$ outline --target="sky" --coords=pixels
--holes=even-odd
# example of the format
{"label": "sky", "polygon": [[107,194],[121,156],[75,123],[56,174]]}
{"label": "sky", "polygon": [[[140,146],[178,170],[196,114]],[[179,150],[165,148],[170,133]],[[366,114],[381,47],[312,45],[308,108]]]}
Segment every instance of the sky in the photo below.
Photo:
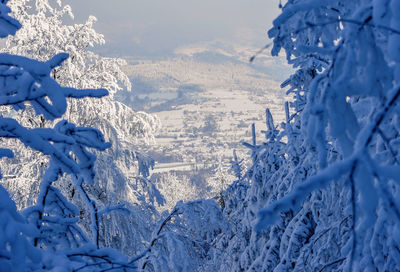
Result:
{"label": "sky", "polygon": [[162,56],[170,54],[177,48],[191,44],[202,43],[217,40],[224,40],[236,43],[245,43],[261,47],[266,44],[267,38],[266,32],[272,26],[272,20],[278,15],[278,0],[111,0],[64,0],[62,3],[71,5],[75,17],[78,22],[83,22],[89,15],[93,15],[99,19],[94,28],[99,32],[105,35],[107,45],[99,49],[104,53],[119,56]]}

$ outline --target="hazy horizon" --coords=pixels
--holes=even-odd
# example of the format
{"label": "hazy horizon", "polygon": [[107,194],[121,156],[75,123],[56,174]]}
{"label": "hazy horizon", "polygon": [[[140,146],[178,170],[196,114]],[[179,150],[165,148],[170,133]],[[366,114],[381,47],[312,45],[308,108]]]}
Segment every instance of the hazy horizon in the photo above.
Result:
{"label": "hazy horizon", "polygon": [[116,0],[112,2],[112,9],[107,0],[67,0],[63,2],[70,5],[77,21],[82,23],[90,15],[97,17],[98,21],[95,25],[96,30],[105,35],[107,44],[99,48],[100,52],[113,55],[126,56],[160,57],[171,54],[177,48],[191,44],[222,40],[240,44],[241,43],[249,44],[259,47],[263,46],[267,40],[266,32],[271,27],[273,18],[278,14],[278,4],[270,1],[254,0],[249,1],[237,0],[202,1],[188,0],[184,1],[174,0],[165,1],[157,0],[148,1],[132,0]]}

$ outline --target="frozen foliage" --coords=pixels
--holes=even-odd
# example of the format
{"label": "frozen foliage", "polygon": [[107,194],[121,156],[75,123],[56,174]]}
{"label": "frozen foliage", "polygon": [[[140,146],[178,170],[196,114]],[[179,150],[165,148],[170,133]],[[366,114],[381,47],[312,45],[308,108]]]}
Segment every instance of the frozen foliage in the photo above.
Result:
{"label": "frozen foliage", "polygon": [[153,233],[152,239],[148,248],[141,254],[146,256],[140,260],[140,268],[144,271],[202,271],[204,263],[208,260],[216,246],[214,245],[216,236],[222,232],[226,232],[226,224],[225,219],[220,208],[214,200],[198,200],[185,203],[181,201],[175,206],[171,213],[165,215]]}
{"label": "frozen foliage", "polygon": [[[107,125],[97,119],[86,118],[99,126],[114,144],[112,156],[99,157],[99,164],[106,167],[96,168],[105,181],[99,182],[94,177],[94,150],[105,150],[109,145],[98,130],[84,127],[80,121],[74,122],[74,108],[67,109],[66,98],[100,97],[106,94],[105,90],[80,90],[60,86],[63,62],[69,61],[62,48],[37,61],[4,53],[0,55],[1,90],[0,103],[21,111],[28,103],[26,116],[15,120],[16,112],[4,110],[0,122],[0,136],[15,139],[49,157],[50,163],[34,158],[34,163],[41,166],[34,171],[37,178],[44,173],[37,202],[19,214],[5,189],[0,186],[0,262],[2,268],[24,271],[28,270],[104,270],[126,268],[154,271],[400,271],[399,153],[400,147],[400,112],[398,104],[400,92],[400,5],[399,0],[287,0],[282,7],[282,13],[274,22],[269,34],[273,41],[272,55],[277,55],[284,49],[288,61],[297,71],[281,85],[294,99],[285,104],[286,122],[276,126],[270,111],[266,111],[265,141],[258,143],[253,125],[253,142],[244,144],[251,150],[252,165],[245,171],[242,161],[235,154],[232,160],[232,171],[238,180],[221,193],[218,203],[212,199],[178,203],[170,212],[162,214],[157,227],[149,234],[152,224],[145,217],[157,216],[153,203],[165,201],[148,179],[149,169],[155,162],[125,145],[126,138],[118,136],[113,129],[119,118]],[[54,26],[69,10],[66,6],[56,10],[43,0],[37,2],[37,14],[55,19]],[[1,35],[14,34],[20,24],[8,17],[9,9],[1,3]],[[137,255],[128,262],[122,255],[111,249],[100,249],[103,244],[126,249],[125,237]],[[128,198],[135,199],[142,213],[137,212],[128,220],[124,220],[127,209],[135,212],[134,205],[115,203]],[[139,165],[129,183],[123,177],[128,171],[132,159],[139,159]],[[71,119],[59,121],[52,129],[49,120],[58,118],[67,110]],[[21,151],[0,149],[0,157],[20,156]],[[132,247],[142,242],[134,239],[148,236],[146,247]],[[85,112],[96,112],[94,104],[86,104]],[[44,119],[29,119],[34,113],[43,115]],[[68,197],[85,209],[80,210],[69,202]],[[23,4],[15,13],[24,16]],[[81,229],[78,217],[87,219]],[[225,178],[220,170],[216,179]],[[72,87],[93,87],[66,84]],[[19,175],[17,171],[6,175]]]}
{"label": "frozen foliage", "polygon": [[153,174],[157,187],[165,198],[166,202],[162,207],[163,210],[167,210],[172,211],[178,201],[188,201],[193,200],[198,198],[201,193],[197,188],[196,184],[189,179],[186,175],[179,175],[179,173],[175,173],[174,170],[159,174],[156,178]]}
{"label": "frozen foliage", "polygon": [[[27,129],[14,119],[0,116],[0,137],[17,139],[27,147],[49,156],[50,164],[45,173],[36,204],[19,213],[4,187],[0,185],[0,262],[2,271],[105,271],[133,271],[137,270],[123,255],[113,249],[105,248],[100,249],[98,241],[99,219],[102,215],[113,210],[124,210],[122,206],[109,207],[102,211],[97,211],[96,202],[89,198],[82,183],[92,184],[95,175],[94,164],[96,157],[89,149],[105,150],[110,147],[99,130],[86,127],[78,127],[64,120],[60,121],[52,128],[35,127]],[[104,89],[85,89],[81,90],[60,86],[50,73],[58,67],[68,58],[68,54],[62,53],[56,55],[49,60],[43,62],[19,56],[2,53],[0,57],[1,90],[0,97],[1,106],[11,106],[18,110],[22,110],[29,104],[34,110],[36,115],[40,115],[49,120],[59,118],[65,113],[67,106],[66,98],[101,97],[109,93]],[[90,212],[92,225],[90,237],[77,225],[79,210],[63,196],[54,185],[62,175],[69,175],[73,177],[75,187],[91,207]],[[8,16],[9,10],[6,5],[7,0],[0,3],[1,36],[13,35],[20,25]],[[8,149],[0,149],[0,157],[13,157],[13,152]]]}
{"label": "frozen foliage", "polygon": [[6,190],[0,185],[0,260],[0,264],[4,271],[25,271],[41,262],[41,252],[32,246],[28,239],[37,235],[37,230],[32,226],[25,224],[24,218],[17,212],[15,204],[10,198]]}
{"label": "frozen foliage", "polygon": [[[101,99],[71,99],[65,102],[66,112],[63,118],[79,126],[94,126],[104,133],[105,139],[112,143],[112,147],[102,152],[93,152],[98,156],[94,168],[98,174],[94,179],[93,185],[89,187],[82,185],[88,195],[82,197],[74,187],[74,178],[67,176],[61,177],[55,186],[70,200],[82,210],[80,217],[84,231],[90,232],[93,222],[88,215],[93,207],[86,202],[95,199],[99,210],[116,203],[126,203],[125,207],[132,212],[128,216],[115,213],[105,214],[99,221],[99,243],[103,246],[111,246],[122,250],[127,254],[134,254],[143,248],[142,244],[150,237],[153,221],[158,215],[154,205],[163,204],[164,200],[154,185],[148,181],[149,170],[155,163],[138,149],[140,145],[151,143],[153,139],[153,134],[159,126],[159,122],[154,116],[141,112],[135,112],[125,105],[114,100],[113,95],[119,90],[125,88],[129,91],[131,87],[128,77],[121,71],[121,67],[125,62],[120,59],[101,57],[90,51],[91,47],[105,42],[104,37],[92,28],[96,18],[90,17],[84,24],[65,24],[73,19],[71,8],[60,1],[35,0],[14,0],[9,3],[14,15],[24,25],[15,35],[8,38],[2,51],[46,61],[54,55],[65,58],[63,64],[52,68],[50,75],[58,84],[74,88],[107,89],[110,95]],[[36,203],[39,185],[48,163],[48,159],[12,141],[17,155],[14,159],[4,161],[4,184],[17,204],[18,208],[24,208]],[[59,120],[51,121],[34,114],[36,103],[17,113],[7,108],[1,110],[4,116],[13,117],[26,127],[38,127],[45,128],[54,126]],[[67,52],[70,57],[66,58],[60,52]],[[88,95],[81,91],[78,98]],[[56,119],[51,116],[44,116],[48,119]],[[21,100],[26,97],[16,97]],[[69,88],[64,88],[66,93]]]}
{"label": "frozen foliage", "polygon": [[234,150],[233,153],[233,157],[231,161],[231,171],[235,177],[239,180],[243,177],[243,167],[244,167],[243,163],[243,159],[239,160],[237,156],[236,150]]}
{"label": "frozen foliage", "polygon": [[268,110],[266,114],[266,140],[262,143],[253,142],[245,144],[251,149],[253,162],[247,173],[224,192],[224,213],[227,218],[229,231],[222,233],[217,237],[213,260],[209,262],[207,268],[216,271],[400,271],[399,153],[400,133],[399,119],[400,74],[400,4],[398,0],[323,1],[319,0],[287,0],[282,8],[282,12],[274,21],[269,35],[273,40],[272,54],[277,55],[284,49],[288,61],[297,71],[281,85],[293,96],[293,101],[285,104],[287,121],[276,127]]}
{"label": "frozen foliage", "polygon": [[[90,51],[91,47],[105,43],[104,37],[93,29],[96,18],[92,16],[83,24],[74,24],[70,25],[63,23],[69,17],[73,18],[71,7],[62,5],[60,0],[58,4],[50,3],[46,0],[31,1],[27,0],[16,0],[11,3],[16,17],[24,25],[16,35],[7,39],[5,51],[14,54],[37,58],[42,61],[46,60],[52,56],[61,52],[68,52],[70,56],[61,67],[58,67],[52,71],[52,75],[61,85],[77,88],[106,88],[111,95],[101,100],[93,101],[89,99],[83,100],[71,101],[70,106],[66,114],[67,119],[79,125],[100,125],[107,138],[117,137],[121,140],[129,140],[134,142],[141,138],[149,142],[158,126],[157,120],[152,116],[142,112],[137,113],[113,99],[113,95],[119,90],[125,88],[130,92],[131,86],[129,79],[121,70],[121,65],[125,64],[125,60],[119,59],[102,57]],[[86,114],[75,114],[78,112]],[[30,4],[35,6],[30,8]],[[118,136],[114,131],[118,131]]]}

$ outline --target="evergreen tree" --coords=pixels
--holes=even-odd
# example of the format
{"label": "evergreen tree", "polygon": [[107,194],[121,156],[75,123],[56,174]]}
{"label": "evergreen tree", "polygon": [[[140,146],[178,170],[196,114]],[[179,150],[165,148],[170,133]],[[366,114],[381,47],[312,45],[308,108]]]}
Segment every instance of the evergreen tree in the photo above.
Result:
{"label": "evergreen tree", "polygon": [[225,271],[399,271],[400,267],[398,231],[400,225],[398,193],[399,153],[399,76],[400,46],[399,1],[324,1],[288,0],[282,7],[282,12],[274,21],[269,35],[273,40],[272,54],[277,55],[284,49],[288,61],[297,71],[282,85],[294,99],[286,105],[286,120],[278,130],[267,111],[267,129],[265,142],[246,144],[252,151],[253,162],[246,175],[227,190],[227,204],[224,212],[235,231],[231,233],[222,233],[218,238],[218,249],[210,265],[214,270]]}

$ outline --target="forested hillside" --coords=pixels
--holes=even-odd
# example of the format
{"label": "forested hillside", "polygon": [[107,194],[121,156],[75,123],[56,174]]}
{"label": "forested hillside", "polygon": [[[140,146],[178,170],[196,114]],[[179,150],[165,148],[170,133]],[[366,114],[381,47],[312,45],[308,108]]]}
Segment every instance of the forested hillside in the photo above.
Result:
{"label": "forested hillside", "polygon": [[[345,271],[400,271],[400,153],[400,2],[396,0],[291,0],[279,2],[281,12],[267,34],[272,41],[248,61],[253,62],[260,54],[285,55],[294,72],[275,92],[286,92],[290,99],[284,105],[286,121],[276,124],[267,104],[262,139],[252,125],[252,141],[242,143],[249,150],[250,158],[241,158],[232,150],[231,173],[236,179],[229,186],[225,184],[210,198],[165,205],[165,198],[150,178],[154,160],[143,152],[145,145],[152,141],[160,124],[156,116],[136,111],[113,98],[118,90],[130,91],[130,81],[120,68],[124,60],[101,57],[90,51],[93,45],[104,43],[104,38],[93,29],[94,17],[90,17],[85,24],[66,24],[66,17],[73,20],[71,8],[60,1],[3,0],[0,4],[0,36],[6,39],[0,55],[0,148],[1,168],[0,201],[0,271]],[[163,183],[163,191],[170,201],[193,193],[185,180],[180,187],[179,177],[171,173]],[[225,179],[221,169],[215,173],[216,179]]]}

